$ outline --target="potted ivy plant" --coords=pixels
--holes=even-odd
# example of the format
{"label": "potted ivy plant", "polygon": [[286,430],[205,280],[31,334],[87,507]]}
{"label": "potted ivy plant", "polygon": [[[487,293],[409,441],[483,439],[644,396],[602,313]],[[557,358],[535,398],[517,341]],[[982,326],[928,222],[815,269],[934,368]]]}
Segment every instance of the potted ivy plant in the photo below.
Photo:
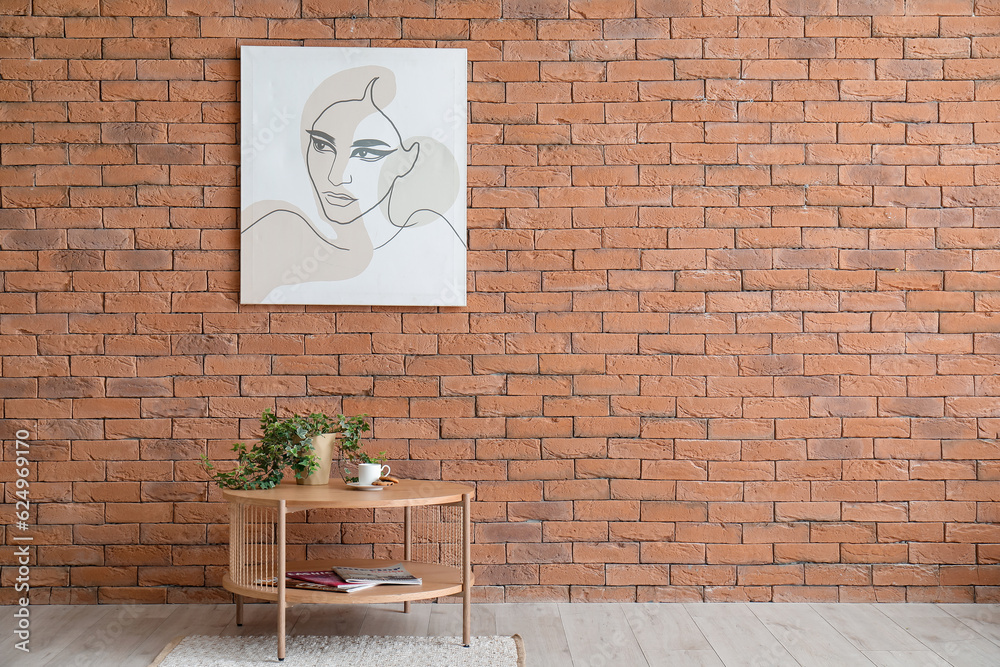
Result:
{"label": "potted ivy plant", "polygon": [[339,436],[338,423],[354,419],[340,415],[334,420],[321,413],[305,415],[294,414],[285,418],[280,418],[270,409],[265,409],[261,417],[262,436],[260,443],[248,449],[243,442],[236,443],[232,448],[237,454],[237,464],[234,469],[227,471],[218,470],[203,454],[202,461],[206,469],[221,487],[236,489],[269,489],[277,485],[282,479],[286,469],[291,468],[299,484],[328,484],[334,445]]}

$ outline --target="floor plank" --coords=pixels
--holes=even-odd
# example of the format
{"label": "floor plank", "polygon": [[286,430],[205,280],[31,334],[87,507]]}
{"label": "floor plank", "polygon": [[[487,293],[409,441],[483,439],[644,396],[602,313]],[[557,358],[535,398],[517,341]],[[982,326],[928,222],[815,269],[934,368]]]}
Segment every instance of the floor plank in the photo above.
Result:
{"label": "floor plank", "polygon": [[[159,632],[176,635],[185,633],[183,623],[173,623],[174,632],[166,622],[169,617],[177,614],[180,610],[166,616],[156,613],[158,609],[137,609],[133,606],[110,610],[101,623],[93,628],[87,639],[72,644],[48,661],[52,665],[65,665],[83,658],[84,664],[98,664],[102,662],[117,665],[127,662],[132,653],[138,651],[144,643],[150,642],[152,636]],[[159,644],[152,652],[153,657],[164,647],[157,637],[151,640]],[[128,628],[127,634],[121,627],[127,624]]]}
{"label": "floor plank", "polygon": [[560,614],[559,605],[555,603],[522,603],[520,604],[500,604],[492,605],[495,609],[495,618],[498,634],[507,636],[517,634],[521,636],[524,643],[526,656],[526,667],[573,667],[573,661]]}
{"label": "floor plank", "polygon": [[579,604],[561,603],[558,608],[575,667],[585,667],[611,665],[627,665],[631,667],[645,667],[648,663],[619,604],[611,603],[599,603]]}
{"label": "floor plank", "polygon": [[[244,604],[243,625],[238,627],[235,622],[235,615],[232,622],[220,631],[220,635],[227,636],[275,635],[277,631],[277,605],[269,603],[248,603]],[[198,634],[193,631],[188,634]],[[235,604],[233,608],[235,614]]]}
{"label": "floor plank", "polygon": [[836,667],[847,665],[866,665],[870,662],[861,651],[814,610],[805,605],[790,603],[760,603],[747,605],[752,612],[791,655],[801,664]]}
{"label": "floor plank", "polygon": [[333,604],[329,605],[311,604],[304,604],[291,607],[288,611],[288,616],[293,619],[293,624],[289,630],[289,635],[326,635],[349,636],[361,634],[361,629],[365,618],[370,609],[369,605],[345,604]]}
{"label": "floor plank", "polygon": [[936,605],[889,605],[882,609],[883,613],[893,620],[901,627],[950,663],[964,667],[994,667],[1000,664],[1000,647]]}
{"label": "floor plank", "polygon": [[771,667],[796,666],[799,664],[744,603],[721,605],[683,604],[726,667],[767,665]]}
{"label": "floor plank", "polygon": [[164,637],[169,642],[174,638],[190,634],[217,635],[231,622],[235,621],[235,605],[177,605],[172,614],[165,618],[148,618],[147,622],[152,622],[152,629],[147,636],[132,646],[122,659],[107,659],[114,664],[123,667],[146,667],[161,651],[165,646]]}
{"label": "floor plank", "polygon": [[92,645],[95,654],[101,655],[111,649],[119,636],[129,637],[130,628],[118,627],[118,633],[113,634],[104,628],[105,619],[114,615],[112,607],[90,606],[90,614],[81,614],[78,607],[65,606],[48,615],[39,615],[32,620],[31,628],[30,653],[26,655],[22,652],[15,650],[10,663],[0,660],[0,664],[23,665],[33,667],[37,665],[56,664],[53,659],[65,649],[85,644]]}
{"label": "floor plank", "polygon": [[984,639],[953,642],[946,642],[934,643],[930,645],[934,652],[956,667],[997,667],[1000,663],[1000,647]]}
{"label": "floor plank", "polygon": [[815,603],[810,606],[859,649],[863,651],[920,651],[928,648],[908,633],[878,609],[893,605]]}
{"label": "floor plank", "polygon": [[958,619],[981,635],[1000,645],[1000,605],[970,604],[939,605],[943,611]]}
{"label": "floor plank", "polygon": [[622,605],[623,612],[647,660],[652,665],[651,656],[678,651],[712,651],[712,647],[686,609],[679,605],[650,603]]}
{"label": "floor plank", "polygon": [[[40,655],[54,639],[58,640],[58,628],[73,618],[73,608],[68,606],[46,605],[29,607],[28,619],[29,645],[30,652],[36,656]],[[15,606],[2,606],[0,614],[0,664],[25,665],[29,664],[29,655],[15,648],[15,644],[22,640],[13,634],[16,627],[16,621],[13,615],[19,608]]]}
{"label": "floor plank", "polygon": [[[445,603],[425,605],[431,608],[429,623],[427,631],[428,636],[462,636],[462,605]],[[495,613],[493,605],[472,605],[471,636],[492,636],[497,634]]]}
{"label": "floor plank", "polygon": [[922,644],[981,639],[981,635],[958,619],[933,604],[884,605],[879,611],[913,636],[919,636]]}
{"label": "floor plank", "polygon": [[365,635],[426,636],[428,628],[431,604],[412,604],[410,613],[403,613],[401,604],[381,604],[379,605],[366,605],[368,610],[358,634]]}
{"label": "floor plank", "polygon": [[714,650],[708,650],[689,650],[667,651],[656,656],[647,656],[649,667],[726,667]]}
{"label": "floor plank", "polygon": [[930,650],[924,651],[863,651],[864,655],[873,663],[879,667],[952,667],[951,664]]}

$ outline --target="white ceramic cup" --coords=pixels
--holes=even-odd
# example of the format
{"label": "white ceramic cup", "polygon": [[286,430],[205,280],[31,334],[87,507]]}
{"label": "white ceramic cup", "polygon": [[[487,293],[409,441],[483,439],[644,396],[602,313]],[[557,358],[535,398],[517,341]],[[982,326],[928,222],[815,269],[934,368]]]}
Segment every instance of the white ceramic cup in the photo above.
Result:
{"label": "white ceramic cup", "polygon": [[358,464],[358,480],[359,484],[367,486],[372,484],[384,475],[389,474],[391,468],[387,465],[383,465],[367,463]]}

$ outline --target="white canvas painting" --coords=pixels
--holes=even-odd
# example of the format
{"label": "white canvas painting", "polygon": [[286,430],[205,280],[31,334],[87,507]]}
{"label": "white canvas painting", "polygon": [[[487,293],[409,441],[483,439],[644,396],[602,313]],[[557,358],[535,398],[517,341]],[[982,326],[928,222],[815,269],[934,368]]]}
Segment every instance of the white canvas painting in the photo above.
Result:
{"label": "white canvas painting", "polygon": [[241,49],[241,302],[251,304],[404,305],[459,306],[466,305],[466,51],[462,49],[403,49],[246,46]]}

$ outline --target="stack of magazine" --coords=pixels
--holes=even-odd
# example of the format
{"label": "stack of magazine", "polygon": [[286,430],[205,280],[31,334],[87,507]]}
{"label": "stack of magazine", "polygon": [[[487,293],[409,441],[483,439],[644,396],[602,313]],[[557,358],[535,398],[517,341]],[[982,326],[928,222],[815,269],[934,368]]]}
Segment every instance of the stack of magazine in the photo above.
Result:
{"label": "stack of magazine", "polygon": [[409,573],[401,564],[379,568],[368,568],[337,566],[329,570],[292,571],[286,572],[286,587],[301,589],[334,592],[351,593],[386,584],[420,585],[423,581]]}

